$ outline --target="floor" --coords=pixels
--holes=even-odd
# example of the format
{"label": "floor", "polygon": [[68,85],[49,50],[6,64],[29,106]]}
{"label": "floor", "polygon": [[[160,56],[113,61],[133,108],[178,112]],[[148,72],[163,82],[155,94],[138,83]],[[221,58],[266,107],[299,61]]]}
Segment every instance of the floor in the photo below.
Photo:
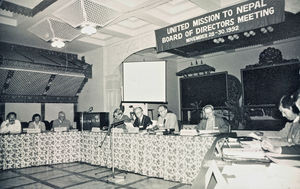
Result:
{"label": "floor", "polygon": [[[0,171],[0,189],[12,188],[45,189],[51,188],[60,189],[60,188],[77,189],[83,188],[88,189],[98,188],[105,189],[121,189],[126,188],[131,189],[135,188],[152,189],[163,189],[167,188],[172,189],[187,189],[191,188],[191,185],[187,185],[176,182],[172,182],[161,179],[143,176],[143,175],[121,172],[115,169],[115,178],[112,178],[112,170],[104,167],[95,166],[83,163],[71,163],[67,164],[62,164],[43,166],[19,169],[15,169]],[[125,179],[121,178],[125,176]]]}

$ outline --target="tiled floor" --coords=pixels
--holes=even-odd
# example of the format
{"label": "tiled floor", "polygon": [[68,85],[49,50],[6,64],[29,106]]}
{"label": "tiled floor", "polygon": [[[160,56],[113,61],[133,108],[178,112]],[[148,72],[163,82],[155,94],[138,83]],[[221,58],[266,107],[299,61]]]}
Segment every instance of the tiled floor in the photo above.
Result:
{"label": "tiled floor", "polygon": [[[135,188],[152,189],[163,189],[167,188],[174,189],[187,189],[191,188],[191,185],[187,185],[175,182],[172,182],[161,179],[148,177],[142,175],[130,173],[121,172],[117,170],[115,172],[116,177],[115,179],[111,177],[112,171],[108,168],[90,165],[83,163],[72,163],[68,164],[61,164],[28,168],[0,171],[0,189],[13,188],[38,189],[59,188],[82,189],[112,189],[119,188],[117,189],[127,188],[131,189]],[[125,180],[121,178],[125,176]]]}

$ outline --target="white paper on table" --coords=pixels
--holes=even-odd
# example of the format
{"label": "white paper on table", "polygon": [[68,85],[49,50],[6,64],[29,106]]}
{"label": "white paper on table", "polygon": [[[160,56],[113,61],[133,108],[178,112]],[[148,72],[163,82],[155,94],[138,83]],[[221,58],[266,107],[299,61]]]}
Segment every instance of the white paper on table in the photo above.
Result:
{"label": "white paper on table", "polygon": [[295,189],[300,189],[300,169],[272,164],[268,167],[264,165],[251,164],[243,165],[232,164],[224,167],[222,173],[222,174],[226,179],[231,189],[236,189],[240,188],[247,189],[259,188],[268,189],[288,189],[286,188]]}

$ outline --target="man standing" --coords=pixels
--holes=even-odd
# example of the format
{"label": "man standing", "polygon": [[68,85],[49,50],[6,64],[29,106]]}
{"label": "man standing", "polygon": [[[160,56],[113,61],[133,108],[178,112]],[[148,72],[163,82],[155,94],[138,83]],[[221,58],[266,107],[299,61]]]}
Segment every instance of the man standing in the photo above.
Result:
{"label": "man standing", "polygon": [[52,130],[54,130],[54,128],[59,127],[66,127],[68,131],[71,127],[72,129],[72,125],[70,121],[65,118],[66,117],[64,112],[62,111],[61,110],[58,114],[58,119],[57,119],[53,121],[53,125]]}
{"label": "man standing", "polygon": [[158,108],[158,112],[160,116],[158,118],[157,124],[159,127],[163,127],[163,128],[167,129],[168,132],[170,132],[174,131],[179,132],[178,122],[176,114],[169,112],[167,106],[163,105],[160,105]]}

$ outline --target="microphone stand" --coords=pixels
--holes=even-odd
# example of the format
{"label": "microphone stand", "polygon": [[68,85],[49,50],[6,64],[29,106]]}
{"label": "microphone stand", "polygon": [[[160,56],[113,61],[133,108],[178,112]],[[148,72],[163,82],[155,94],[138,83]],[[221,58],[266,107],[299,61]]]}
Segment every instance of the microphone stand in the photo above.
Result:
{"label": "microphone stand", "polygon": [[[121,121],[116,123],[110,124],[110,125],[108,129],[108,131],[105,136],[100,145],[99,146],[101,149],[103,145],[106,138],[109,134],[111,134],[110,137],[111,156],[112,164],[112,173],[111,177],[117,182],[118,181],[123,181],[125,178],[125,176],[118,175],[117,177],[115,174],[114,157],[114,130],[113,132],[114,127],[124,123],[124,121]],[[95,175],[99,174],[100,173],[95,173]],[[108,178],[107,181],[108,183]]]}

